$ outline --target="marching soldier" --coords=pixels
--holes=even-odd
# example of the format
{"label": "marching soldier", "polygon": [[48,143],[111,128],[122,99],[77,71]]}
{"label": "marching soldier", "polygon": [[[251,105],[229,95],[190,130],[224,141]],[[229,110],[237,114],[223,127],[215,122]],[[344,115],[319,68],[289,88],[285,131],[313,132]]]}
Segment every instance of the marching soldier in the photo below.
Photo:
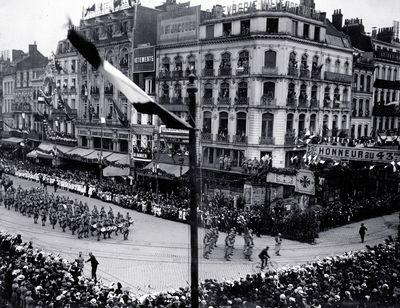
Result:
{"label": "marching soldier", "polygon": [[129,221],[125,221],[124,225],[122,229],[122,233],[125,241],[126,239],[127,241],[129,234],[129,225],[130,227]]}
{"label": "marching soldier", "polygon": [[46,209],[42,209],[41,214],[42,227],[43,225],[44,227],[47,219],[47,213]]}
{"label": "marching soldier", "polygon": [[100,221],[98,222],[97,223],[96,229],[97,241],[100,241],[102,231],[103,225],[101,221]]}
{"label": "marching soldier", "polygon": [[213,239],[213,231],[210,229],[208,229],[205,234],[203,241],[204,246],[203,247],[203,256],[205,259],[209,259],[209,255],[211,254],[213,247],[214,244]]}
{"label": "marching soldier", "polygon": [[231,261],[231,259],[230,259],[233,254],[235,239],[235,233],[233,229],[232,229],[230,233],[227,236],[225,240],[225,258],[227,261]]}
{"label": "marching soldier", "polygon": [[39,210],[37,206],[34,207],[33,215],[34,217],[33,216],[34,220],[34,224],[38,224],[37,223],[39,216]]}
{"label": "marching soldier", "polygon": [[251,229],[250,229],[245,233],[244,238],[244,247],[243,252],[246,260],[252,261],[251,258],[253,251],[254,243],[253,238],[253,234]]}

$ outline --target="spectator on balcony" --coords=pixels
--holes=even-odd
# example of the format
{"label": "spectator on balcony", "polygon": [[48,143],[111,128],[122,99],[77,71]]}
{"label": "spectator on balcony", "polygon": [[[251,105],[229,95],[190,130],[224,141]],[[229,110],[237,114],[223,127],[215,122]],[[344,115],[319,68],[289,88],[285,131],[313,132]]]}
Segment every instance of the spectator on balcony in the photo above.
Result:
{"label": "spectator on balcony", "polygon": [[222,154],[219,158],[219,169],[222,170],[224,169],[224,157]]}

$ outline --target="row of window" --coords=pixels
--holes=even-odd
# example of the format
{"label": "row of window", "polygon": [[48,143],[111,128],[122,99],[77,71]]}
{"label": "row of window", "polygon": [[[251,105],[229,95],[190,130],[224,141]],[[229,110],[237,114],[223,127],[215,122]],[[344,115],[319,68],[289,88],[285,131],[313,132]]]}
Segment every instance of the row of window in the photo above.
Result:
{"label": "row of window", "polygon": [[377,89],[376,89],[374,93],[374,102],[377,103],[377,102],[382,103],[388,103],[397,101],[399,97],[400,92],[399,90]]}
{"label": "row of window", "polygon": [[12,81],[7,81],[3,82],[3,88],[4,94],[13,94],[14,92],[14,82]]}
{"label": "row of window", "polygon": [[387,67],[381,67],[377,66],[376,69],[376,74],[377,78],[391,81],[395,81],[400,79],[398,75],[398,71],[397,68]]}
{"label": "row of window", "polygon": [[[312,133],[316,133],[317,125],[317,114],[311,114],[308,126],[307,126],[305,114],[300,114],[298,117],[297,127],[294,127],[294,113],[288,113],[286,123],[286,132],[290,133],[295,130],[299,133],[304,132],[308,130]],[[274,135],[273,126],[274,128],[274,114],[270,113],[264,113],[262,116],[260,137],[265,138],[272,138]],[[236,115],[236,136],[246,136],[247,130],[247,114],[244,112],[238,112]],[[226,112],[220,112],[218,119],[218,136],[222,136],[224,137],[228,136],[228,126],[229,114]],[[208,134],[212,133],[212,113],[208,111],[203,113],[203,120],[202,133]],[[338,129],[339,121],[338,115],[333,115],[331,125],[329,125],[329,116],[324,114],[323,121],[323,129]],[[341,129],[347,129],[347,116],[342,114],[341,123]]]}
{"label": "row of window", "polygon": [[[396,122],[396,117],[390,117],[382,118],[384,117],[376,118],[378,117],[373,117],[373,130],[390,130],[396,128],[395,126]],[[400,120],[398,120],[398,128],[400,128]]]}
{"label": "row of window", "polygon": [[370,75],[365,76],[364,74],[360,74],[354,73],[354,81],[353,88],[358,91],[363,92],[371,92],[372,86],[373,88],[372,81],[372,76]]}
{"label": "row of window", "polygon": [[[352,116],[355,117],[368,117],[370,114],[370,100],[366,99],[364,102],[364,99],[353,99],[352,108]],[[357,104],[358,101],[358,106]]]}

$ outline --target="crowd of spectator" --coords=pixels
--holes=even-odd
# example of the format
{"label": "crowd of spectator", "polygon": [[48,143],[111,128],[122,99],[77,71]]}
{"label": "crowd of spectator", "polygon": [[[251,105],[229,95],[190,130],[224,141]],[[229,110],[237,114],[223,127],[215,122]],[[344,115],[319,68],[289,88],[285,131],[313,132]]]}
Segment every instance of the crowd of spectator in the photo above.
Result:
{"label": "crowd of spectator", "polygon": [[[349,252],[338,256],[325,258],[308,264],[274,270],[246,276],[239,280],[218,282],[210,279],[200,284],[199,304],[201,308],[219,307],[232,308],[246,307],[251,308],[271,307],[288,308],[363,307],[381,307],[394,308],[399,307],[400,299],[400,249],[399,242],[389,238],[383,243],[373,247],[367,246],[364,250]],[[137,298],[120,284],[107,286],[100,281],[96,282],[84,277],[78,262],[70,262],[57,255],[33,248],[32,243],[24,244],[20,236],[14,236],[0,232],[0,303],[5,304],[10,303],[15,307],[39,308],[54,307],[190,307],[190,293],[187,287]]]}

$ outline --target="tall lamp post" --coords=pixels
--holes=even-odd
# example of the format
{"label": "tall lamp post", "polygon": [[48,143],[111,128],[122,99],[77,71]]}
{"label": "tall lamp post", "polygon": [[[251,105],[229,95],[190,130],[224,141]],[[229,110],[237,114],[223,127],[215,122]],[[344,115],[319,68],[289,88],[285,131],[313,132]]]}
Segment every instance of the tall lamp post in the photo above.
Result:
{"label": "tall lamp post", "polygon": [[100,177],[100,181],[102,181],[102,169],[103,151],[103,126],[106,122],[106,121],[105,117],[100,117],[101,139],[100,155],[99,160],[99,165]]}
{"label": "tall lamp post", "polygon": [[197,216],[198,194],[201,191],[198,189],[197,166],[197,155],[196,151],[197,137],[196,122],[195,124],[196,114],[196,93],[198,90],[194,82],[196,77],[192,72],[189,77],[189,84],[188,82],[187,87],[189,110],[189,123],[192,127],[189,131],[189,157],[190,179],[190,233],[191,255],[191,308],[199,308],[199,289],[198,282],[199,278],[198,255],[198,227]]}

